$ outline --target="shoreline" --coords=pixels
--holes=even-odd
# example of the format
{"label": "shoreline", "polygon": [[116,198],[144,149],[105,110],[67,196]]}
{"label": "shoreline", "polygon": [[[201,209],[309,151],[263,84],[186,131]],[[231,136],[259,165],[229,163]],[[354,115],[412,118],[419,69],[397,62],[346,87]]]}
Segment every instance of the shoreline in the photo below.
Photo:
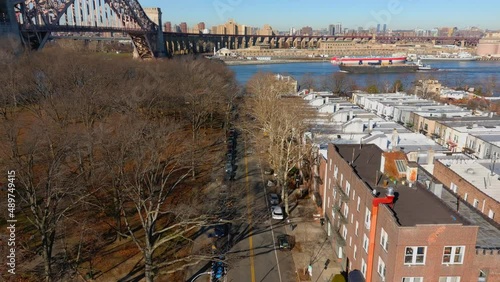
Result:
{"label": "shoreline", "polygon": [[242,65],[255,65],[274,64],[278,64],[299,63],[326,63],[324,62],[330,63],[330,59],[324,60],[320,59],[316,60],[309,59],[292,59],[288,60],[284,59],[280,59],[276,60],[262,61],[254,60],[241,61],[237,60],[230,60],[226,61],[222,60],[223,63],[229,66]]}

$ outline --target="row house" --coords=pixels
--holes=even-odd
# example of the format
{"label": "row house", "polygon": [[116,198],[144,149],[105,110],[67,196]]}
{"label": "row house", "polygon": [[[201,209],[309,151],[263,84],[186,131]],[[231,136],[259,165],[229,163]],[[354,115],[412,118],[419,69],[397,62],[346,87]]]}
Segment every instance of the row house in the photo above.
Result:
{"label": "row house", "polygon": [[464,146],[463,152],[468,155],[474,158],[483,159],[490,159],[500,160],[500,125],[496,131],[481,133],[469,134],[466,139],[465,148]]}
{"label": "row house", "polygon": [[322,199],[322,210],[326,223],[326,231],[331,240],[336,254],[342,261],[344,269],[348,272],[355,269],[362,272],[367,281],[411,281],[415,282],[438,281],[478,281],[481,272],[486,275],[499,271],[500,255],[496,251],[493,257],[495,262],[477,259],[476,241],[478,228],[446,205],[437,197],[416,181],[418,169],[417,165],[409,161],[404,153],[384,152],[377,145],[339,145],[329,144],[327,149],[322,148],[322,154],[327,154],[320,163],[318,174]]}
{"label": "row house", "polygon": [[458,197],[462,199],[478,211],[500,225],[500,166],[495,168],[493,160],[477,160],[465,158],[461,158],[457,157],[453,159],[445,158],[436,158],[434,161],[433,175]]}
{"label": "row house", "polygon": [[467,141],[470,135],[491,133],[496,132],[500,132],[500,117],[496,116],[491,117],[466,117],[459,119],[444,120],[436,119],[436,123],[434,129],[434,134],[430,134],[434,137],[436,142],[447,147],[450,151],[457,152],[468,151],[464,148],[475,149],[469,147]]}

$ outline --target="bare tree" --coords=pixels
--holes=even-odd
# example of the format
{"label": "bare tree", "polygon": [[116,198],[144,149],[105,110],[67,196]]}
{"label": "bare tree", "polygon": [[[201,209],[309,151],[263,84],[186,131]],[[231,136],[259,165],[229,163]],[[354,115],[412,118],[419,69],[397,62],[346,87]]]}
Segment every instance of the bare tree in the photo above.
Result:
{"label": "bare tree", "polygon": [[73,137],[68,132],[61,129],[49,120],[37,120],[33,125],[22,130],[20,124],[13,124],[8,128],[7,133],[9,148],[3,152],[10,152],[5,158],[10,159],[9,165],[16,170],[19,188],[15,191],[19,194],[22,209],[30,223],[36,230],[40,239],[41,246],[44,263],[45,281],[51,281],[52,277],[53,249],[56,236],[56,232],[62,218],[68,216],[71,212],[75,211],[77,207],[90,192],[83,188],[82,175],[75,169],[72,160],[75,156],[73,149],[76,143]]}
{"label": "bare tree", "polygon": [[[199,215],[196,208],[179,204],[173,205],[169,204],[176,188],[180,187],[190,172],[190,166],[185,162],[184,153],[187,148],[182,145],[182,138],[174,126],[158,122],[154,124],[138,122],[134,127],[136,134],[129,137],[134,140],[135,148],[130,164],[130,171],[125,176],[123,195],[125,202],[123,206],[122,213],[127,231],[126,235],[131,238],[143,255],[145,267],[145,275],[146,281],[153,281],[158,268],[169,263],[158,263],[154,258],[155,251],[169,242],[176,240],[186,240],[191,232],[203,224],[207,223],[207,216]],[[140,231],[136,231],[137,223],[134,219],[138,219]]]}
{"label": "bare tree", "polygon": [[303,155],[303,149],[301,145],[301,137],[304,132],[305,126],[305,114],[304,107],[307,107],[299,97],[289,97],[282,94],[286,93],[286,87],[271,74],[260,73],[253,76],[247,85],[247,91],[249,95],[247,102],[247,108],[256,119],[254,130],[257,134],[262,133],[267,137],[266,143],[269,160],[277,175],[278,184],[282,189],[282,197],[285,203],[285,209],[288,214],[289,211],[288,194],[289,172],[298,167]]}
{"label": "bare tree", "polygon": [[312,73],[305,73],[301,78],[299,84],[301,89],[314,89],[316,86],[316,82],[314,76],[313,77]]}

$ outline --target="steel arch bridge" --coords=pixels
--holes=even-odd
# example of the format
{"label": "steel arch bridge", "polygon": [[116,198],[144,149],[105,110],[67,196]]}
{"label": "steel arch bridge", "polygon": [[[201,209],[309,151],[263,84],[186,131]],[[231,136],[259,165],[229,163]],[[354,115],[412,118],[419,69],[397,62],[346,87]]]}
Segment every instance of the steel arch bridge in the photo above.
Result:
{"label": "steel arch bridge", "polygon": [[47,41],[51,35],[55,35],[63,33],[75,33],[79,34],[90,33],[112,33],[116,32],[128,34],[131,38],[138,56],[144,59],[165,55],[165,50],[161,28],[147,16],[145,11],[137,0],[9,0],[19,27],[21,39],[25,46],[32,49],[41,49]]}

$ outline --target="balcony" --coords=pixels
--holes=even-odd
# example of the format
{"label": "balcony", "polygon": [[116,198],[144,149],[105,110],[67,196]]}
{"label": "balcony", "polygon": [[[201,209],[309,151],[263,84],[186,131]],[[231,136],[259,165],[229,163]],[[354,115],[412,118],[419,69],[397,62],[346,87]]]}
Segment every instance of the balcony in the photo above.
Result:
{"label": "balcony", "polygon": [[475,150],[471,148],[467,147],[463,147],[463,153],[466,154],[474,154],[475,152]]}
{"label": "balcony", "polygon": [[343,247],[346,246],[346,242],[345,240],[340,233],[340,230],[334,230],[333,235],[334,238],[338,245]]}
{"label": "balcony", "polygon": [[343,190],[337,182],[334,187],[334,188],[339,195],[340,195],[341,199],[343,202],[347,202],[349,201],[349,197]]}
{"label": "balcony", "polygon": [[337,214],[338,214],[339,219],[341,223],[346,224],[348,223],[348,219],[344,216],[341,210],[341,207],[337,204],[335,204],[333,208],[336,213]]}

